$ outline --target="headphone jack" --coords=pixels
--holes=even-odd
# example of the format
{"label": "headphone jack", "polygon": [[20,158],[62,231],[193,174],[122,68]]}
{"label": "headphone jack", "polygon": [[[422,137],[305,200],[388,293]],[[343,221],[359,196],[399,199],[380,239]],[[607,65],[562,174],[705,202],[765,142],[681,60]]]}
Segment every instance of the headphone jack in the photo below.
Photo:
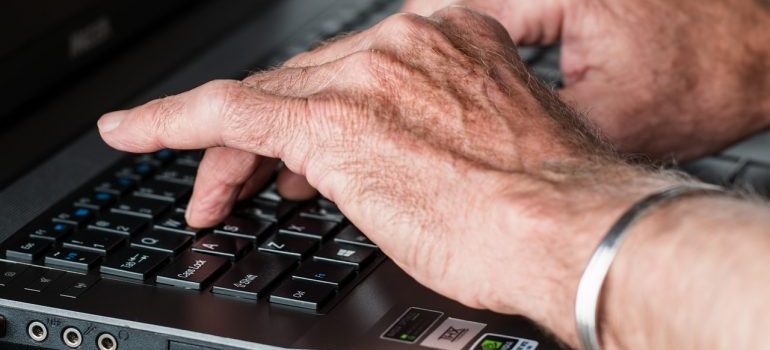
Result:
{"label": "headphone jack", "polygon": [[98,336],[97,341],[97,346],[99,350],[118,350],[118,344],[117,340],[114,336],[109,333],[103,333]]}
{"label": "headphone jack", "polygon": [[39,321],[33,321],[28,324],[27,330],[28,334],[31,339],[37,342],[42,342],[46,339],[48,335],[48,331],[46,325]]}

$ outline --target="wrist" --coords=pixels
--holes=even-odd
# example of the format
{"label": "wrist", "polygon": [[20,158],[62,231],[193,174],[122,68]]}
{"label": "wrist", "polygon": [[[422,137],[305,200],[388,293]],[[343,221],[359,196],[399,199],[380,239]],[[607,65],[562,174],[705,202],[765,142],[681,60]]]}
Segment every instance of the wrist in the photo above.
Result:
{"label": "wrist", "polygon": [[[530,250],[536,261],[528,262],[531,268],[525,271],[525,276],[511,276],[528,280],[528,295],[523,296],[527,305],[521,312],[550,330],[571,346],[578,347],[578,342],[574,322],[574,305],[578,282],[591,255],[612,224],[632,205],[647,195],[684,182],[681,178],[662,173],[654,173],[624,164],[615,164],[603,167],[598,171],[578,171],[566,176],[562,173],[546,175],[552,179],[525,193],[507,193],[500,225],[501,229],[528,231],[527,235],[508,235]],[[521,303],[522,295],[501,295],[499,299]],[[509,305],[508,309],[521,309],[521,305]],[[503,290],[516,291],[516,285]]]}
{"label": "wrist", "polygon": [[[766,207],[726,197],[709,195],[677,200],[662,205],[632,227],[610,271],[601,301],[599,316],[601,334],[605,349],[668,348],[687,349],[767,348],[768,344],[765,335],[770,326],[766,317],[751,317],[749,314],[766,315],[770,306],[763,293],[764,278],[770,272],[763,257],[770,242],[765,231],[769,224]],[[740,335],[732,336],[728,330],[740,330]]]}

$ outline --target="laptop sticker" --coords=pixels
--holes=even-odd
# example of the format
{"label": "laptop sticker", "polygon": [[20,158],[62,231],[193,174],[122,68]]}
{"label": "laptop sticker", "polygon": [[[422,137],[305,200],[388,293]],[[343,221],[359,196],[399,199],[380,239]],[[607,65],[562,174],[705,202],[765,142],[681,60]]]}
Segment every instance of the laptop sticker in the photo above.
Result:
{"label": "laptop sticker", "polygon": [[430,334],[423,341],[420,345],[426,347],[444,350],[461,350],[485,328],[486,324],[458,319],[449,317]]}
{"label": "laptop sticker", "polygon": [[411,307],[404,312],[387,330],[381,337],[383,339],[412,344],[417,342],[420,338],[444,313],[436,311],[413,307]]}
{"label": "laptop sticker", "polygon": [[476,341],[470,349],[473,350],[535,350],[539,343],[536,341],[527,339],[519,338],[496,334],[486,333]]}

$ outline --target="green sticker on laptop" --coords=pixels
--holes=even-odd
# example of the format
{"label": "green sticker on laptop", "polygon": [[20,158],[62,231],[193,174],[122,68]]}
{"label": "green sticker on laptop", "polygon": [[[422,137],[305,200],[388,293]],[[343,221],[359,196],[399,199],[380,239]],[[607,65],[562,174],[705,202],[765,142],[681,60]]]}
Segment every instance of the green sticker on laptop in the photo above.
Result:
{"label": "green sticker on laptop", "polygon": [[471,350],[534,350],[538,347],[538,342],[532,340],[508,336],[490,333],[486,333],[477,340],[475,344],[471,348]]}
{"label": "green sticker on laptop", "polygon": [[404,312],[387,330],[381,337],[383,339],[407,343],[416,343],[421,337],[443,314],[442,312],[413,307],[411,307]]}

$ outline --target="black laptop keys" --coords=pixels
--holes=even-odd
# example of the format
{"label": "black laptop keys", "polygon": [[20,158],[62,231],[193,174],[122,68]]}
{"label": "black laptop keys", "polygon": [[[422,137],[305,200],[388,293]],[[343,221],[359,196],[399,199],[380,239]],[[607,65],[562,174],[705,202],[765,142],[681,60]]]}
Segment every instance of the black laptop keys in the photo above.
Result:
{"label": "black laptop keys", "polygon": [[143,250],[132,248],[126,248],[109,257],[102,265],[100,271],[103,273],[132,279],[143,280],[149,278],[151,274],[161,267],[164,262],[169,258],[168,254],[161,252]]}
{"label": "black laptop keys", "polygon": [[232,296],[249,299],[256,299],[262,297],[270,287],[274,285],[280,278],[288,273],[297,263],[293,259],[277,255],[258,253],[254,252],[247,256],[232,268],[215,283],[212,289],[213,293]]}
{"label": "black laptop keys", "polygon": [[335,294],[336,288],[331,285],[317,283],[301,280],[287,280],[278,287],[270,296],[270,302],[273,303],[296,307],[313,310],[318,310]]}
{"label": "black laptop keys", "polygon": [[201,289],[215,278],[217,274],[223,270],[228,264],[225,258],[192,252],[189,252],[175,259],[173,262],[160,272],[156,278],[157,283],[170,285],[183,288],[199,290]]}
{"label": "black laptop keys", "polygon": [[[209,228],[197,228],[187,225],[185,215],[200,157],[199,152],[162,151],[123,160],[58,203],[24,228],[2,247],[7,258],[45,266],[58,270],[70,270],[85,273],[82,278],[95,281],[103,278],[141,283],[148,288],[167,287],[206,291],[216,295],[266,302],[316,311],[321,310],[343,289],[352,287],[377,255],[378,249],[362,233],[351,226],[333,203],[323,198],[302,202],[287,201],[280,197],[274,183],[254,196],[237,204],[231,215]],[[58,282],[64,290],[56,292],[71,298],[77,297],[93,283],[71,281],[73,274]],[[47,288],[47,284],[30,285],[30,290],[41,291]],[[55,280],[53,275],[44,279]]]}

